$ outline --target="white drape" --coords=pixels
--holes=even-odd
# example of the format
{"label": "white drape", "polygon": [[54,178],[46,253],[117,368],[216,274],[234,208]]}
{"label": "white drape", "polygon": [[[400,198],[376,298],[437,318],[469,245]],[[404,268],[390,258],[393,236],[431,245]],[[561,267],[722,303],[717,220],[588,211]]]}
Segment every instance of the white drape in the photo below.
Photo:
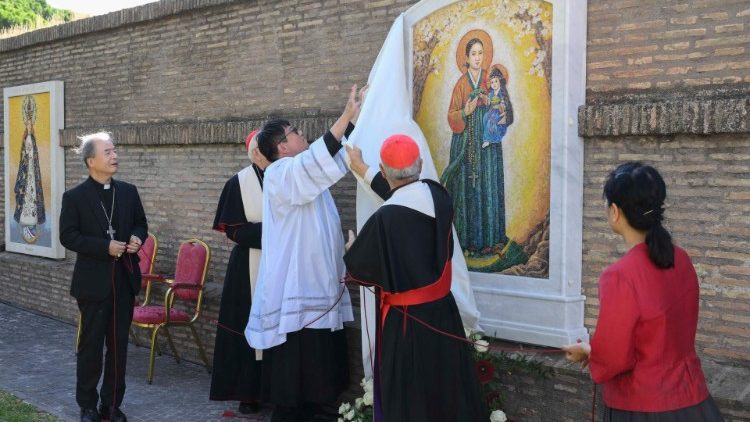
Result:
{"label": "white drape", "polygon": [[[432,158],[423,133],[411,116],[411,102],[408,86],[404,18],[402,13],[395,21],[377,58],[369,77],[369,93],[363,105],[359,120],[354,131],[350,137],[350,141],[362,149],[364,162],[376,166],[379,161],[379,150],[382,143],[387,137],[398,133],[407,134],[417,141],[424,164],[421,177],[439,181]],[[451,290],[455,298],[465,327],[479,331],[479,314],[471,287],[468,271],[458,240],[454,232],[453,278]],[[375,320],[374,296],[362,288],[361,297],[363,356],[365,375],[371,375],[371,354],[374,348]],[[383,202],[360,180],[357,190],[357,225],[359,230],[371,215]]]}

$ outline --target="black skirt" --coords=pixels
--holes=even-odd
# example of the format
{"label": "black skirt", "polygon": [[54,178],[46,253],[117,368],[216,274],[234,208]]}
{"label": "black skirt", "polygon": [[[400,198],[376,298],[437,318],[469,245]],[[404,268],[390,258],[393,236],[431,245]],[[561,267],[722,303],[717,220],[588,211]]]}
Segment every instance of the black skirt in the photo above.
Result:
{"label": "black skirt", "polygon": [[249,271],[249,250],[236,245],[231,252],[223,287],[218,322],[236,332],[231,332],[224,328],[217,327],[210,392],[210,400],[222,401],[229,400],[245,402],[259,401],[260,393],[261,361],[256,360],[254,350],[248,344],[243,334],[249,317],[251,302]]}
{"label": "black skirt", "polygon": [[603,422],[723,422],[724,419],[710,394],[705,400],[698,404],[677,410],[660,412],[639,412],[619,410],[606,407]]}
{"label": "black skirt", "polygon": [[348,388],[350,382],[347,343],[345,329],[334,331],[327,329],[303,329],[296,332],[288,333],[286,341],[280,345],[265,350],[263,355],[262,398],[264,402],[290,407],[296,407],[306,404],[334,404],[340,394]]}

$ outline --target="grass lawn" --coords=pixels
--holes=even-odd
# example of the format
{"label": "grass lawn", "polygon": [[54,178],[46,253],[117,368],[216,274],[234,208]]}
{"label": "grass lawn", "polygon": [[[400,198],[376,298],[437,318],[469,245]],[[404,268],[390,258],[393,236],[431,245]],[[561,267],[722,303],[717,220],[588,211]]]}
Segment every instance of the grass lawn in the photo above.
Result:
{"label": "grass lawn", "polygon": [[5,422],[61,422],[61,420],[53,416],[39,410],[29,404],[25,403],[16,397],[4,391],[0,390],[0,421]]}

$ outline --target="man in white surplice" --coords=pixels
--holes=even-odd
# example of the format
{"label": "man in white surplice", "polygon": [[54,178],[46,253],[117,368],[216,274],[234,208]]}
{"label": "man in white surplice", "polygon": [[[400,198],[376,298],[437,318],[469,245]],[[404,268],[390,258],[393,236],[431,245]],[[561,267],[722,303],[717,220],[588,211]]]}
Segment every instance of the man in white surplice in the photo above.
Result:
{"label": "man in white surplice", "polygon": [[351,301],[345,285],[341,282],[345,271],[343,260],[344,242],[340,220],[334,201],[328,189],[347,173],[341,141],[353,130],[359,113],[363,89],[357,96],[356,85],[352,90],[343,113],[326,134],[310,144],[301,132],[285,120],[275,119],[266,123],[257,136],[260,152],[272,162],[265,172],[263,198],[262,253],[257,282],[245,335],[251,347],[264,350],[264,369],[270,376],[264,377],[271,386],[264,386],[264,401],[277,405],[273,420],[299,420],[320,412],[318,408],[310,408],[310,404],[332,404],[349,383],[347,353],[343,322],[353,320]]}

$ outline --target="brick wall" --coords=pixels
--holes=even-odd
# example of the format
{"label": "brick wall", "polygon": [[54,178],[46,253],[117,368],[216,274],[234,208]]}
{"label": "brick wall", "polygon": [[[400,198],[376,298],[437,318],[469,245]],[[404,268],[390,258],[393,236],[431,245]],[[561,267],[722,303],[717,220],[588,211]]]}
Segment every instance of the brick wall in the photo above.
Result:
{"label": "brick wall", "polygon": [[588,2],[588,29],[587,88],[591,93],[618,90],[648,90],[670,88],[720,86],[750,83],[750,3],[746,0],[694,0],[690,1],[610,0],[594,0]]}
{"label": "brick wall", "polygon": [[[245,133],[271,114],[289,114],[311,134],[317,133],[340,111],[348,85],[364,81],[393,19],[415,1],[303,1],[168,0],[121,12],[50,28],[0,42],[0,85],[5,87],[53,79],[65,80],[66,128],[61,135],[66,151],[67,188],[82,180],[86,171],[70,149],[79,133],[101,128],[112,130],[120,143],[121,167],[119,177],[138,185],[152,230],[161,239],[157,271],[171,272],[179,240],[195,236],[206,240],[212,251],[205,316],[215,319],[230,243],[210,228],[217,199],[225,180],[247,163],[241,144]],[[698,345],[710,376],[723,380],[746,373],[750,360],[746,345],[750,336],[749,278],[750,150],[749,56],[749,0],[635,1],[589,0],[587,105],[580,113],[580,130],[585,139],[584,280],[587,326],[593,328],[598,311],[596,281],[600,270],[624,251],[604,223],[600,191],[604,176],[617,162],[636,158],[656,165],[664,174],[669,187],[668,227],[695,260],[701,282],[701,312]],[[77,308],[67,294],[73,258],[57,261],[3,252],[0,257],[0,300],[41,311],[74,322]],[[585,376],[555,361],[549,363],[559,374],[550,382],[538,383],[521,373],[505,381],[509,414],[524,420],[583,420],[588,412],[590,385]],[[750,420],[746,385],[718,382],[710,386],[729,420]],[[354,227],[354,182],[349,178],[333,189],[345,229]],[[191,361],[199,360],[186,331],[174,330],[178,346]],[[210,354],[215,328],[205,321],[198,328]],[[349,328],[351,344],[358,344],[358,323]],[[359,349],[350,350],[358,380]]]}
{"label": "brick wall", "polygon": [[666,225],[677,243],[687,251],[693,260],[700,280],[701,302],[697,345],[704,356],[745,365],[750,361],[750,305],[749,265],[750,257],[750,136],[729,136],[703,137],[678,135],[670,137],[637,137],[588,139],[586,145],[584,232],[584,293],[587,297],[586,308],[586,325],[594,326],[598,314],[597,279],[604,267],[626,251],[623,243],[609,228],[601,198],[603,182],[616,163],[631,160],[639,160],[654,165],[662,174],[667,185]]}

